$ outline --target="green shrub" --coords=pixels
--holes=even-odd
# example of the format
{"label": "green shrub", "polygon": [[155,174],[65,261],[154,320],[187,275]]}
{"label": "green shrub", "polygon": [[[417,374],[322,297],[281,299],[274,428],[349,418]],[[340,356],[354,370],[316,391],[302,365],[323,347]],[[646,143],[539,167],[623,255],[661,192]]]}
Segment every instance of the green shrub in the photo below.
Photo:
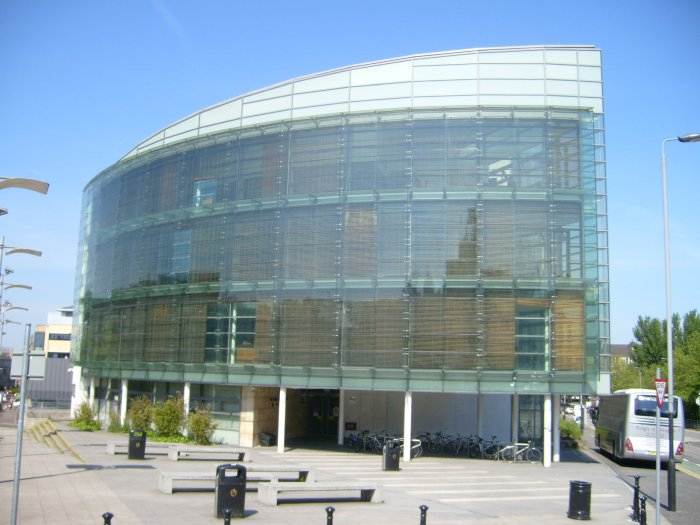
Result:
{"label": "green shrub", "polygon": [[95,431],[101,429],[101,424],[95,417],[94,413],[87,402],[83,402],[80,406],[71,424],[75,428],[85,431]]}
{"label": "green shrub", "polygon": [[582,433],[579,425],[574,421],[568,419],[562,418],[560,421],[560,433],[562,438],[567,438],[573,440],[577,442],[581,439]]}
{"label": "green shrub", "polygon": [[153,410],[153,419],[155,426],[156,434],[160,436],[176,436],[180,434],[185,420],[184,405],[183,399],[179,396],[169,398],[164,402],[155,406]]}
{"label": "green shrub", "polygon": [[211,443],[211,438],[216,427],[216,425],[213,421],[210,412],[205,409],[200,409],[191,413],[190,414],[188,420],[188,429],[189,435],[196,443],[206,445]]}
{"label": "green shrub", "polygon": [[151,401],[145,394],[132,399],[128,414],[129,425],[131,430],[140,431],[148,431],[151,427],[153,419],[153,406]]}
{"label": "green shrub", "polygon": [[110,411],[109,424],[107,430],[112,433],[122,433],[128,431],[128,427],[126,425],[122,425],[120,419],[119,414],[115,411]]}

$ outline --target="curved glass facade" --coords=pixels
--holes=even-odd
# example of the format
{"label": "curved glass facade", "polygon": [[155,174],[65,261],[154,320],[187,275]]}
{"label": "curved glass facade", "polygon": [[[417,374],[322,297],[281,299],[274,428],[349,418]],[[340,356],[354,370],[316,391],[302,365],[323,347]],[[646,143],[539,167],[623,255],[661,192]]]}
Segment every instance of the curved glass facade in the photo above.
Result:
{"label": "curved glass facade", "polygon": [[607,282],[602,117],[591,110],[549,107],[446,108],[391,110],[297,119],[192,137],[126,158],[97,176],[85,189],[78,278],[79,329],[74,354],[79,364],[104,377],[152,380],[390,390],[524,392],[594,392],[607,342]]}

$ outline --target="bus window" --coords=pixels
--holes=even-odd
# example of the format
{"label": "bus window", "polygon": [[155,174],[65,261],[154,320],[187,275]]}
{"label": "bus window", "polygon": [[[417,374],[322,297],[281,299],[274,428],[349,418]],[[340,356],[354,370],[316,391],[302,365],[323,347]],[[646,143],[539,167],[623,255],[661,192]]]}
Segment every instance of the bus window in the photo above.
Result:
{"label": "bus window", "polygon": [[[656,398],[653,396],[638,396],[635,400],[635,416],[656,416]],[[668,400],[665,400],[661,412],[661,417],[669,418],[669,405]],[[678,411],[678,400],[674,398],[674,412],[673,417],[676,418]]]}

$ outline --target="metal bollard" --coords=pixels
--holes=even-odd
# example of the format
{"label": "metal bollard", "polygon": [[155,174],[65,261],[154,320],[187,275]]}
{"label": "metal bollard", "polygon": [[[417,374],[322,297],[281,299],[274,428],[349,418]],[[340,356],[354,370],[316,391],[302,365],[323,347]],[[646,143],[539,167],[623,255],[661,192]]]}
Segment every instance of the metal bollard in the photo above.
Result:
{"label": "metal bollard", "polygon": [[420,524],[418,525],[426,525],[427,523],[427,511],[429,507],[423,504],[419,506],[420,512]]}
{"label": "metal bollard", "polygon": [[335,510],[334,507],[330,506],[325,509],[325,510],[327,514],[327,520],[326,524],[329,525],[333,525],[333,514]]}
{"label": "metal bollard", "polygon": [[109,512],[105,512],[102,516],[103,520],[103,525],[111,525],[111,521],[114,516],[113,514]]}
{"label": "metal bollard", "polygon": [[639,519],[640,525],[647,525],[647,521],[646,502],[647,498],[643,495],[641,496],[640,497],[640,517]]}
{"label": "metal bollard", "polygon": [[231,509],[227,508],[224,511],[224,525],[230,525],[231,519]]}
{"label": "metal bollard", "polygon": [[634,481],[634,488],[632,510],[632,521],[640,521],[640,505],[639,501],[640,493],[640,487],[639,482],[641,475],[633,475]]}

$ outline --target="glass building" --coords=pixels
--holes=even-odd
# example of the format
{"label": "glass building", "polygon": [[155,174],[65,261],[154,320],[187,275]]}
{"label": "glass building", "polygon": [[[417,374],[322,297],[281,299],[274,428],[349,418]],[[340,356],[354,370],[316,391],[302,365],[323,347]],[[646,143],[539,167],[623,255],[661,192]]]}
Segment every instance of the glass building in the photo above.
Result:
{"label": "glass building", "polygon": [[78,264],[73,356],[82,371],[75,402],[88,397],[102,412],[119,411],[123,419],[128,399],[141,392],[160,398],[180,392],[193,410],[203,402],[215,412],[222,441],[252,445],[261,431],[299,437],[332,434],[342,440],[345,429],[394,428],[408,435],[427,430],[451,430],[513,439],[533,437],[547,443],[557,428],[559,395],[605,393],[609,388],[609,321],[606,190],[600,50],[589,46],[539,46],[459,50],[410,56],[347,67],[286,81],[201,110],[154,134],[92,180],[84,190]]}

